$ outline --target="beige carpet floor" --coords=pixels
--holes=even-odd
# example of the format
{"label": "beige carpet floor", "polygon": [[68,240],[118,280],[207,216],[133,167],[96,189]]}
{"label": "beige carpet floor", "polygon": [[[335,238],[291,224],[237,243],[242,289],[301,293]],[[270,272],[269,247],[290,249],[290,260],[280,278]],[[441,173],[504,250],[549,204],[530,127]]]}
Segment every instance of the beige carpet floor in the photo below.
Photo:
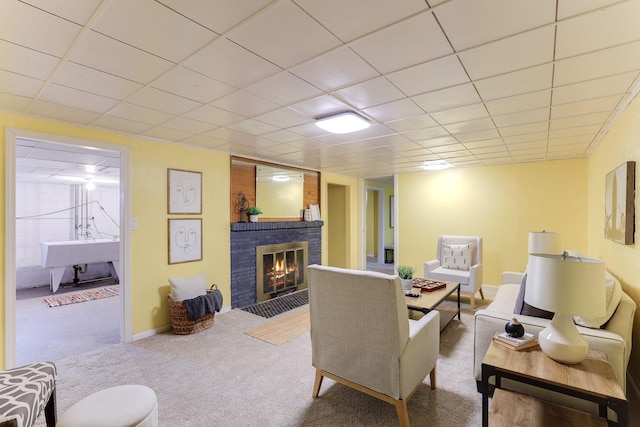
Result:
{"label": "beige carpet floor", "polygon": [[[319,399],[311,398],[315,370],[311,365],[311,348],[308,331],[278,346],[276,346],[243,333],[271,321],[241,310],[233,310],[223,314],[217,314],[212,328],[194,335],[179,336],[168,333],[158,335],[129,344],[117,344],[58,361],[57,397],[59,414],[88,394],[115,385],[133,383],[147,385],[156,391],[159,404],[159,421],[161,426],[396,426],[398,417],[393,406],[328,380],[324,382]],[[481,399],[475,388],[475,381],[472,375],[473,333],[472,311],[464,310],[461,321],[454,320],[441,334],[440,357],[437,367],[438,389],[431,391],[427,379],[408,402],[411,426],[480,426]],[[42,416],[36,426],[45,426]]]}

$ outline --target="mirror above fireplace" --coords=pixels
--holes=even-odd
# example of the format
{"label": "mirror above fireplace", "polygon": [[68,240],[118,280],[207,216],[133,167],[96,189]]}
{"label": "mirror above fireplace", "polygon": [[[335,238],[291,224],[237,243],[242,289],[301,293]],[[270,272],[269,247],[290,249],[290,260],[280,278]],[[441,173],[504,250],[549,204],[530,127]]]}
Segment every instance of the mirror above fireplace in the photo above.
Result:
{"label": "mirror above fireplace", "polygon": [[263,216],[267,218],[300,218],[304,203],[303,190],[304,192],[304,173],[299,170],[282,168],[263,165],[256,165],[256,204],[263,212]]}

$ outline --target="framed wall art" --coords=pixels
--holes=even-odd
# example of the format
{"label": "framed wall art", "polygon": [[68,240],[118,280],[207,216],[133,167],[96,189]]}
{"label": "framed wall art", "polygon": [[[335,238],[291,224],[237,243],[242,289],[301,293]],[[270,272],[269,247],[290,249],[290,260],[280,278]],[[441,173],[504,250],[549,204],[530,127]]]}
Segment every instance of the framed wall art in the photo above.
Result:
{"label": "framed wall art", "polygon": [[635,161],[629,161],[610,172],[606,175],[605,186],[605,236],[606,238],[625,245],[629,245],[634,243],[635,215],[634,207],[635,179]]}
{"label": "framed wall art", "polygon": [[169,264],[173,264],[180,263],[198,261],[202,260],[202,221],[199,217],[198,219],[168,219],[168,225],[169,253],[168,260]]}
{"label": "framed wall art", "polygon": [[167,179],[168,181],[168,214],[202,214],[202,173],[198,172],[175,169],[168,169]]}

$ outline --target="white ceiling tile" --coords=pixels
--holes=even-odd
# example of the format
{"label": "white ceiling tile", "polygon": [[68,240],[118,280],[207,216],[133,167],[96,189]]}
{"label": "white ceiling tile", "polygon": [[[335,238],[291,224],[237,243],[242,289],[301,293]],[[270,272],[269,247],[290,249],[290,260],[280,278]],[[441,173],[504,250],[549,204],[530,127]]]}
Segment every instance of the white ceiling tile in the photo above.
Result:
{"label": "white ceiling tile", "polygon": [[321,2],[310,0],[296,0],[296,2],[313,16],[324,26],[339,37],[342,41],[347,42],[380,28],[384,27],[428,8],[423,2],[410,0],[395,0],[391,2],[384,0],[354,0],[347,2],[340,0],[325,0]]}
{"label": "white ceiling tile", "polygon": [[554,82],[556,86],[566,85],[623,73],[640,69],[640,55],[637,54],[640,50],[640,41],[623,45],[557,61],[555,65]]}
{"label": "white ceiling tile", "polygon": [[281,128],[287,128],[296,126],[313,121],[309,116],[301,114],[293,110],[286,108],[282,108],[257,116],[256,119],[262,122]]}
{"label": "white ceiling tile", "polygon": [[159,126],[142,132],[143,135],[153,138],[169,141],[180,141],[194,135],[190,133],[174,129],[163,127],[165,126]]}
{"label": "white ceiling tile", "polygon": [[211,105],[246,117],[249,117],[265,113],[279,108],[280,107],[276,104],[245,91],[237,91],[211,103]]}
{"label": "white ceiling tile", "polygon": [[152,86],[161,90],[200,102],[207,103],[230,93],[236,90],[234,87],[208,77],[202,74],[183,67],[177,67],[170,70],[165,74],[153,82]]}
{"label": "white ceiling tile", "polygon": [[343,111],[350,109],[345,103],[330,95],[323,95],[318,97],[292,105],[289,108],[304,115],[316,118]]}
{"label": "white ceiling tile", "polygon": [[600,131],[602,126],[600,124],[591,125],[574,127],[562,128],[564,129],[551,130],[549,133],[549,139],[563,138],[567,137],[578,136],[588,136],[595,137],[598,132]]}
{"label": "white ceiling tile", "polygon": [[558,0],[558,19],[562,20],[568,17],[581,14],[588,11],[594,10],[598,10],[610,4],[619,2],[621,0],[595,0],[583,2],[582,1],[566,0]]}
{"label": "white ceiling tile", "polygon": [[488,101],[497,99],[552,88],[553,64],[547,64],[486,79],[475,82],[476,87],[483,100]]}
{"label": "white ceiling tile", "polygon": [[438,126],[438,127],[427,128],[411,131],[403,132],[404,136],[414,141],[420,141],[426,139],[440,137],[446,137],[450,134],[443,128]]}
{"label": "white ceiling tile", "polygon": [[557,24],[557,36],[556,59],[561,59],[599,50],[609,47],[639,40],[640,36],[640,26],[637,21],[640,16],[640,1],[628,1],[597,9],[596,11],[568,19]]}
{"label": "white ceiling tile", "polygon": [[11,42],[15,44],[59,57],[63,57],[82,28],[81,26],[19,1],[13,0],[9,1],[5,0],[2,4],[2,13],[0,13],[0,39]]}
{"label": "white ceiling tile", "polygon": [[246,90],[258,96],[272,101],[284,106],[321,95],[323,92],[317,88],[288,72],[284,71],[261,81],[250,86]]}
{"label": "white ceiling tile", "polygon": [[412,100],[423,109],[428,112],[434,112],[477,103],[482,102],[473,84],[464,84],[462,85],[414,96]]}
{"label": "white ceiling tile", "polygon": [[325,91],[329,91],[364,81],[381,75],[347,46],[336,49],[301,64],[290,69],[290,72],[313,85]]}
{"label": "white ceiling tile", "polygon": [[128,103],[121,103],[114,107],[108,114],[119,118],[147,124],[148,126],[142,128],[146,130],[151,127],[151,125],[158,125],[168,120],[173,117],[173,115],[153,109],[140,106]]}
{"label": "white ceiling tile", "polygon": [[42,86],[44,82],[41,80],[6,71],[0,69],[0,93],[28,97],[32,97],[36,95]]}
{"label": "white ceiling tile", "polygon": [[241,1],[233,0],[190,0],[185,2],[184,0],[159,0],[160,3],[164,4],[183,15],[211,30],[221,34],[227,31],[266,6],[272,0],[245,0]]}
{"label": "white ceiling tile", "polygon": [[146,87],[141,90],[133,94],[128,100],[130,103],[145,107],[159,110],[172,114],[181,114],[193,109],[201,105],[201,103],[185,98],[174,95],[152,87]]}
{"label": "white ceiling tile", "polygon": [[454,1],[437,8],[434,13],[454,47],[458,51],[483,44],[547,24],[555,22],[556,0],[542,0],[534,2],[526,0],[485,0],[481,2],[475,1]]}
{"label": "white ceiling tile", "polygon": [[57,73],[53,77],[52,82],[65,86],[100,95],[116,99],[124,99],[131,94],[142,87],[140,84],[91,68],[71,62],[65,62]]}
{"label": "white ceiling tile", "polygon": [[488,118],[472,120],[464,122],[448,124],[443,127],[452,134],[456,135],[459,134],[482,131],[495,130],[495,126],[492,120]]}
{"label": "white ceiling tile", "polygon": [[552,62],[554,58],[554,45],[555,33],[552,25],[512,36],[504,39],[459,53],[460,60],[472,79],[475,80],[506,73],[529,67]]}
{"label": "white ceiling tile", "polygon": [[0,97],[0,108],[4,109],[9,111],[22,112],[28,107],[31,102],[32,98],[8,94],[3,94]]}
{"label": "white ceiling tile", "polygon": [[350,44],[351,48],[380,72],[387,73],[453,53],[452,49],[431,12],[425,12],[385,28],[355,41]]}
{"label": "white ceiling tile", "polygon": [[546,107],[544,108],[532,109],[515,113],[507,114],[493,117],[495,124],[500,128],[525,124],[539,122],[548,122],[550,113],[550,108]]}
{"label": "white ceiling tile", "polygon": [[[536,135],[536,139],[543,134],[546,139],[546,133],[549,128],[549,120],[544,120],[546,121],[541,121],[530,123],[514,125],[515,126],[504,126],[499,128],[500,133],[505,140],[510,137],[521,135]],[[531,140],[531,138],[524,138],[528,140]]]}
{"label": "white ceiling tile", "polygon": [[575,116],[561,118],[557,118],[551,122],[550,129],[552,130],[556,130],[586,126],[591,125],[602,125],[609,117],[610,113],[608,111],[598,113],[586,114]]}
{"label": "white ceiling tile", "polygon": [[204,105],[184,114],[185,117],[219,126],[223,126],[244,120],[247,117],[208,105]]}
{"label": "white ceiling tile", "polygon": [[28,113],[38,116],[47,117],[68,122],[83,124],[88,124],[98,117],[97,113],[87,111],[70,107],[43,101],[35,101],[29,109]]}
{"label": "white ceiling tile", "polygon": [[290,143],[296,141],[300,141],[303,137],[300,135],[290,131],[286,130],[280,130],[275,132],[267,133],[260,136],[277,142],[286,143]]}
{"label": "white ceiling tile", "polygon": [[213,130],[215,126],[204,122],[191,119],[184,117],[176,117],[163,123],[162,122],[162,127],[180,131],[191,134],[197,134],[207,132]]}
{"label": "white ceiling tile", "polygon": [[[286,68],[300,63],[341,44],[339,40],[301,9],[294,2],[279,2],[251,20],[247,23],[232,30],[226,35],[230,40],[243,46],[260,56],[277,65]],[[266,38],[264,34],[270,34]]]}
{"label": "white ceiling tile", "polygon": [[64,0],[20,0],[23,2],[34,6],[40,9],[82,25],[84,25],[97,9],[102,0],[78,0],[74,1]]}
{"label": "white ceiling tile", "polygon": [[439,126],[437,122],[427,114],[421,114],[421,115],[394,121],[386,122],[385,126],[397,132],[406,132]]}
{"label": "white ceiling tile", "polygon": [[195,23],[157,2],[153,0],[112,0],[108,7],[98,18],[93,27],[96,31],[152,54],[173,62],[179,62],[215,38],[216,34]]}
{"label": "white ceiling tile", "polygon": [[553,104],[563,104],[583,100],[597,98],[609,95],[617,94],[621,95],[630,90],[631,85],[637,77],[638,72],[631,72],[622,74],[570,85],[555,87],[553,90]]}
{"label": "white ceiling tile", "polygon": [[469,82],[469,79],[456,56],[451,56],[422,64],[389,74],[387,78],[408,96],[412,96],[449,87],[458,85]]}
{"label": "white ceiling tile", "polygon": [[166,71],[171,67],[172,63],[100,34],[89,30],[78,42],[75,49],[71,53],[69,57],[71,61],[140,83],[146,84]]}
{"label": "white ceiling tile", "polygon": [[391,102],[363,110],[364,113],[382,123],[401,119],[409,116],[416,116],[424,114],[424,111],[409,99],[402,99],[400,100]]}
{"label": "white ceiling tile", "polygon": [[511,143],[507,144],[507,148],[510,152],[514,152],[523,150],[540,149],[546,149],[548,145],[546,139],[544,140],[539,140],[520,143]]}
{"label": "white ceiling tile", "polygon": [[521,128],[522,132],[517,132],[516,131],[517,135],[503,137],[504,142],[510,144],[516,144],[525,142],[540,141],[547,141],[548,137],[548,129],[545,128],[543,131],[531,133],[528,133],[525,131],[530,130],[530,127],[525,126],[526,129]]}
{"label": "white ceiling tile", "polygon": [[59,62],[59,59],[53,56],[0,40],[0,68],[7,71],[43,80],[47,80]]}
{"label": "white ceiling tile", "polygon": [[204,133],[203,135],[210,136],[218,139],[223,141],[237,143],[243,145],[249,145],[253,143],[257,138],[253,135],[233,129],[221,127],[209,132]]}
{"label": "white ceiling tile", "polygon": [[183,62],[183,66],[222,82],[238,88],[255,82],[282,70],[273,64],[223,37],[220,37],[210,44]]}
{"label": "white ceiling tile", "polygon": [[489,151],[493,148],[498,149],[504,146],[504,141],[500,138],[496,138],[494,139],[489,139],[474,141],[465,142],[464,146],[468,149],[475,152],[477,150],[485,150]]}
{"label": "white ceiling tile", "polygon": [[79,109],[100,113],[105,113],[119,102],[114,99],[101,96],[55,84],[49,84],[40,96],[42,100]]}
{"label": "white ceiling tile", "polygon": [[616,106],[620,101],[622,97],[620,94],[615,96],[610,96],[565,104],[555,105],[551,109],[551,118],[555,119],[599,112],[609,112],[616,107]]}
{"label": "white ceiling tile", "polygon": [[223,146],[228,144],[215,138],[209,136],[203,135],[195,135],[182,140],[182,142],[208,148]]}
{"label": "white ceiling tile", "polygon": [[336,96],[343,100],[348,104],[355,106],[356,108],[363,109],[397,100],[405,97],[403,93],[382,76],[335,92]]}
{"label": "white ceiling tile", "polygon": [[483,104],[473,104],[475,105],[470,105],[432,113],[430,114],[440,125],[455,123],[463,121],[472,120],[483,118],[487,118],[489,116],[485,107]]}
{"label": "white ceiling tile", "polygon": [[487,140],[498,138],[501,136],[496,129],[485,129],[487,130],[473,131],[456,134],[455,136],[458,141],[465,143],[472,141]]}
{"label": "white ceiling tile", "polygon": [[518,95],[485,102],[486,107],[491,114],[495,116],[545,107],[549,107],[551,103],[551,90],[544,90]]}

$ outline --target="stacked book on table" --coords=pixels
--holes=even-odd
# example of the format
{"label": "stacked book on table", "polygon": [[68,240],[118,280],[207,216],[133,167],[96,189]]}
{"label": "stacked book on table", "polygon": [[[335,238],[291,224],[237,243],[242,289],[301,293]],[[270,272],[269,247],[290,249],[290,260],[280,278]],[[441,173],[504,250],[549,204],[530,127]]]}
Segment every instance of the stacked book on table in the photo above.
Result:
{"label": "stacked book on table", "polygon": [[505,332],[496,332],[493,338],[493,342],[504,347],[514,350],[521,350],[529,348],[538,345],[538,340],[534,335],[530,333],[526,333],[521,337],[516,338],[510,336]]}

